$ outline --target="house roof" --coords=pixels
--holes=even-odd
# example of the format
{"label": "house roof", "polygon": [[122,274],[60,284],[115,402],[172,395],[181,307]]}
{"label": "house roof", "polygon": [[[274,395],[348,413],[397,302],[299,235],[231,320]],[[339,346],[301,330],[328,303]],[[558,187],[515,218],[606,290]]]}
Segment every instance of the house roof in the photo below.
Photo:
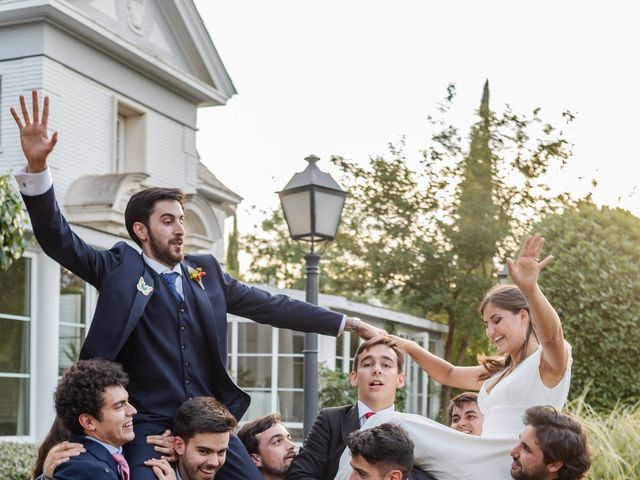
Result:
{"label": "house roof", "polygon": [[192,0],[158,0],[154,2],[135,0],[128,2],[112,0],[15,0],[10,2],[0,2],[0,26],[43,20],[73,34],[77,35],[96,48],[128,64],[162,84],[192,100],[199,106],[223,105],[236,92],[235,88]]}

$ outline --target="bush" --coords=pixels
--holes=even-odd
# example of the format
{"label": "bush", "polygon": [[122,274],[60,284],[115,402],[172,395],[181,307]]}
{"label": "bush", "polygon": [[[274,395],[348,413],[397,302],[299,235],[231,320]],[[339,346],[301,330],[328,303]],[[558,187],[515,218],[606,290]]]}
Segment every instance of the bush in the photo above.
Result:
{"label": "bush", "polygon": [[610,412],[618,402],[640,398],[640,370],[637,365],[640,354],[640,224],[640,219],[623,210],[604,207],[599,209],[591,205],[582,205],[577,209],[567,210],[561,215],[550,216],[537,227],[548,242],[544,254],[553,254],[557,259],[543,273],[540,280],[541,288],[559,312],[567,340],[573,345],[572,392],[582,392],[592,379],[598,379],[590,388],[586,399],[589,405],[603,412]]}
{"label": "bush", "polygon": [[593,462],[588,478],[592,480],[640,480],[640,451],[637,446],[640,438],[640,402],[629,404],[617,403],[610,412],[604,413],[598,412],[585,402],[586,391],[569,405],[567,409],[581,420],[589,435],[589,439],[593,452]]}
{"label": "bush", "polygon": [[36,455],[36,448],[34,444],[7,442],[0,442],[0,480],[30,480],[33,467],[35,463]]}

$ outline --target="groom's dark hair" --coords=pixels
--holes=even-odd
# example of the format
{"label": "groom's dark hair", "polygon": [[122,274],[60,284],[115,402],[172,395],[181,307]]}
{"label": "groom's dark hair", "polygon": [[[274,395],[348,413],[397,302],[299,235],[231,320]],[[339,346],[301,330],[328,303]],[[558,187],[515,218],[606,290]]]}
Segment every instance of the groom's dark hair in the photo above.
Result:
{"label": "groom's dark hair", "polygon": [[133,230],[133,224],[139,222],[148,227],[148,222],[156,203],[165,200],[173,200],[178,201],[182,206],[184,201],[184,194],[181,190],[174,188],[166,188],[155,187],[142,190],[132,195],[127,204],[124,215],[126,228],[130,237],[138,246],[142,246],[141,242]]}

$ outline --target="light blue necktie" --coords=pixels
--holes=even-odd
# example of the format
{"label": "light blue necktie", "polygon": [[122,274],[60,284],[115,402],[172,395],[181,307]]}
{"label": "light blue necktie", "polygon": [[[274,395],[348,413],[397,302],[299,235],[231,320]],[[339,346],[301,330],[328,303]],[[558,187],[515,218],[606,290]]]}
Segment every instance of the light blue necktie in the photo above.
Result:
{"label": "light blue necktie", "polygon": [[164,281],[179,302],[181,302],[183,299],[177,290],[176,283],[177,278],[179,274],[176,272],[165,272],[160,275]]}

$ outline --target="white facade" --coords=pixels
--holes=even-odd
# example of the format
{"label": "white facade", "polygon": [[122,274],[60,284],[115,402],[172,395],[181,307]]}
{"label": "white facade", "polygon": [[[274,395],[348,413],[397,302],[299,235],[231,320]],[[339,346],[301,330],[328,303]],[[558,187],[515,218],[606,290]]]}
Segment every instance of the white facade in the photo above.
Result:
{"label": "white facade", "polygon": [[[0,172],[8,172],[24,165],[18,134],[8,110],[22,94],[29,100],[32,88],[51,98],[50,131],[59,131],[59,141],[49,161],[58,200],[77,233],[87,242],[99,248],[109,248],[118,240],[127,240],[123,220],[123,210],[131,193],[148,186],[180,187],[187,195],[185,207],[186,225],[191,232],[188,251],[208,251],[221,258],[224,252],[224,219],[232,213],[241,198],[221,184],[201,163],[196,149],[197,107],[222,105],[236,92],[191,0],[16,0],[0,3]],[[33,244],[25,257],[8,272],[0,272],[0,327],[0,437],[40,440],[47,432],[53,419],[52,398],[60,367],[67,365],[77,353],[88,327],[97,293],[64,270]]]}

